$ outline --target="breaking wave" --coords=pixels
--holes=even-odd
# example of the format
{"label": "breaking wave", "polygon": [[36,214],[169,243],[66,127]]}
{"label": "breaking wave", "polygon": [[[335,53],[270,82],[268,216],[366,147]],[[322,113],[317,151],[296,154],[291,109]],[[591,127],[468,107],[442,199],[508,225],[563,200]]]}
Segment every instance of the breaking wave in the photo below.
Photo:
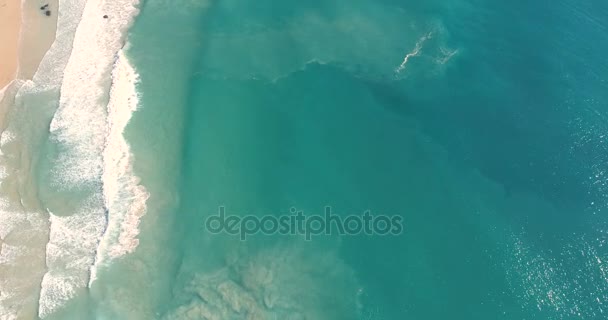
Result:
{"label": "breaking wave", "polygon": [[52,313],[66,301],[78,294],[78,290],[86,287],[93,281],[97,266],[108,258],[122,255],[132,251],[137,245],[137,223],[145,208],[146,194],[131,171],[132,158],[127,144],[122,135],[124,129],[137,105],[137,96],[134,92],[137,75],[122,52],[127,31],[138,12],[138,0],[106,1],[90,1],[85,6],[82,19],[77,29],[72,52],[64,74],[58,108],[50,124],[51,139],[57,146],[58,152],[51,169],[51,187],[61,193],[65,192],[70,199],[68,203],[52,204],[62,211],[56,215],[51,214],[50,242],[46,249],[48,270],[43,280],[40,301],[40,316],[44,317]]}
{"label": "breaking wave", "polygon": [[138,77],[123,51],[127,32],[139,10],[139,0],[90,0],[86,1],[60,0],[59,5],[56,39],[42,61],[32,80],[15,82],[2,91],[7,119],[0,137],[0,170],[3,179],[0,186],[3,196],[0,202],[0,274],[4,275],[1,282],[0,309],[3,319],[49,317],[65,306],[66,302],[86,291],[98,267],[137,248],[139,218],[145,213],[147,194],[132,171],[133,158],[122,133],[138,103],[135,87]]}

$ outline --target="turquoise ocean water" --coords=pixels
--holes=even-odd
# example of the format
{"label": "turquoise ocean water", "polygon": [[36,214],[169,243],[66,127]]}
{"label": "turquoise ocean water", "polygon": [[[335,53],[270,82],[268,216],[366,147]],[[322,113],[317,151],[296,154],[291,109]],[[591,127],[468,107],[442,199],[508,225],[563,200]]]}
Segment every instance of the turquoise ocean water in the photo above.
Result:
{"label": "turquoise ocean water", "polygon": [[[244,1],[228,0],[146,0],[128,35],[127,54],[138,74],[139,108],[124,133],[135,158],[134,169],[150,195],[141,223],[138,248],[99,271],[93,286],[54,316],[58,319],[249,319],[371,320],[394,319],[606,319],[608,312],[608,141],[608,61],[608,2],[581,1],[379,0]],[[227,234],[215,235],[205,230],[205,220],[222,206],[234,215],[283,215],[293,207],[311,214],[322,214],[326,205],[342,216],[371,212],[404,217],[404,232],[397,236],[318,236],[307,242],[300,236],[254,235],[245,242]]]}
{"label": "turquoise ocean water", "polygon": [[[150,301],[158,317],[170,319],[475,319],[602,319],[608,299],[605,199],[607,67],[602,54],[608,47],[608,6],[598,1],[582,5],[572,1],[549,2],[437,1],[423,3],[408,1],[225,1],[162,3],[147,1],[131,33],[131,56],[141,76],[142,109],[131,126],[135,156],[139,139],[148,140],[152,134],[161,158],[178,159],[175,190],[180,203],[167,218],[169,236],[156,233],[157,225],[143,226],[141,238],[158,246],[158,237],[170,237],[159,251],[170,252],[166,260],[158,259],[145,282],[163,282],[158,296]],[[213,236],[203,230],[204,220],[222,205],[232,214],[284,214],[292,207],[319,214],[327,204],[343,215],[371,211],[404,216],[405,232],[399,237],[322,237],[307,243],[299,237],[257,236],[244,243],[231,236]],[[161,176],[141,174],[144,183],[166,185]],[[173,124],[165,121],[173,117],[181,118]],[[168,193],[159,186],[159,198]]]}

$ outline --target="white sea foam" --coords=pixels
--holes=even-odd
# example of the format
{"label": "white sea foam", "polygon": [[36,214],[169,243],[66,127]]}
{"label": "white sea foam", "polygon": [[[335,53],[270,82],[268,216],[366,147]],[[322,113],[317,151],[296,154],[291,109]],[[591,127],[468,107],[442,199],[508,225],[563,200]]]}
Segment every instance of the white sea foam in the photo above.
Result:
{"label": "white sea foam", "polygon": [[422,48],[425,42],[430,39],[433,35],[433,34],[434,33],[430,32],[421,37],[417,42],[414,49],[410,52],[406,54],[402,62],[395,70],[396,73],[402,72],[405,68],[410,58],[414,57],[419,55]]}
{"label": "white sea foam", "polygon": [[[140,218],[146,212],[146,202],[148,194],[144,187],[139,184],[139,179],[133,174],[133,157],[123,133],[133,113],[138,107],[139,99],[136,89],[138,75],[129,62],[123,50],[121,50],[116,61],[112,74],[112,84],[109,103],[107,107],[108,117],[108,134],[103,156],[103,189],[108,218],[108,226],[99,247],[97,258],[97,264],[102,264],[108,259],[114,258],[132,252],[139,243],[137,237],[139,231],[138,227]],[[94,269],[92,278],[94,282],[96,269]]]}
{"label": "white sea foam", "polygon": [[[107,233],[115,235],[119,246],[106,241],[114,256],[128,252],[136,246],[137,222],[145,207],[145,193],[130,174],[130,154],[121,133],[134,107],[127,100],[113,99],[114,103],[106,110],[107,94],[110,87],[109,74],[118,52],[124,43],[124,36],[137,11],[137,0],[104,1],[100,0],[59,0],[58,20],[56,38],[31,81],[20,81],[11,87],[15,95],[14,112],[0,136],[2,182],[0,186],[6,195],[0,200],[0,270],[12,275],[2,284],[0,292],[0,316],[9,320],[27,314],[36,313],[34,300],[40,294],[37,314],[43,318],[54,312],[87,285],[100,240],[106,227],[104,204],[111,206],[110,231],[122,226],[119,231]],[[36,202],[21,195],[29,180],[31,155],[27,148],[31,138],[38,139],[46,126],[39,126],[32,121],[35,117],[24,120],[24,114],[52,113],[56,107],[56,102],[40,106],[39,102],[57,95],[60,88],[61,94],[58,111],[52,121],[51,136],[63,146],[54,167],[55,184],[69,190],[78,190],[82,184],[102,184],[102,174],[106,201],[100,187],[98,193],[90,194],[82,207],[67,209],[50,216],[39,208],[27,208],[25,201]],[[44,274],[45,250],[47,270]],[[121,199],[135,205],[120,203]],[[6,87],[1,95],[9,94]],[[121,166],[116,171],[111,165]],[[122,212],[135,214],[121,216]]]}
{"label": "white sea foam", "polygon": [[10,142],[15,138],[15,134],[13,132],[9,131],[3,131],[0,137],[0,146],[2,146]]}
{"label": "white sea foam", "polygon": [[[15,319],[22,315],[40,313],[36,310],[27,310],[31,307],[35,309],[36,303],[28,307],[26,299],[38,297],[42,278],[45,257],[44,252],[49,230],[48,221],[44,211],[29,211],[25,209],[23,195],[19,194],[19,190],[29,174],[27,148],[29,141],[28,137],[35,136],[34,132],[26,132],[30,127],[24,126],[20,119],[25,114],[30,122],[35,118],[27,113],[37,113],[41,106],[28,105],[32,96],[42,92],[58,92],[63,76],[63,71],[69,59],[75,32],[80,20],[86,1],[78,0],[59,0],[59,4],[56,39],[48,50],[32,80],[15,80],[10,90],[14,90],[14,101],[8,112],[14,111],[14,115],[8,114],[6,126],[0,136],[1,159],[0,164],[3,172],[2,181],[2,197],[0,201],[0,239],[6,249],[6,242],[25,243],[30,247],[20,247],[18,254],[13,250],[4,250],[0,252],[2,262],[0,266],[3,270],[7,266],[22,270],[18,275],[16,271],[10,271],[8,279],[15,283],[2,283],[0,297],[0,314],[3,319]],[[8,94],[9,85],[3,89],[3,94]],[[32,247],[37,252],[30,252]],[[38,259],[42,263],[38,267]]]}
{"label": "white sea foam", "polygon": [[1,173],[0,190],[2,195],[0,202],[0,319],[8,319],[29,318],[24,315],[35,314],[35,302],[37,298],[41,278],[44,271],[44,245],[48,228],[43,217],[23,198],[29,196],[22,189],[26,183],[28,173],[26,160],[18,156],[26,153],[20,148],[14,148],[15,145],[19,146],[21,142],[19,136],[10,131],[6,130],[2,133],[1,148],[9,148],[0,157],[0,169]]}
{"label": "white sea foam", "polygon": [[[40,297],[39,317],[43,318],[58,310],[66,301],[72,298],[88,285],[96,254],[104,256],[105,249],[100,252],[99,244],[110,248],[115,255],[127,253],[136,246],[137,222],[145,207],[145,195],[141,201],[130,202],[133,198],[145,193],[137,184],[136,178],[130,174],[131,158],[122,132],[137,103],[136,95],[133,102],[119,98],[124,95],[124,84],[113,84],[109,107],[107,101],[110,88],[110,74],[120,81],[128,64],[124,58],[120,58],[115,62],[124,43],[125,34],[137,13],[138,0],[88,0],[74,38],[73,45],[64,73],[58,109],[50,124],[51,138],[62,147],[52,169],[52,184],[59,190],[91,190],[87,200],[74,212],[58,212],[50,218],[50,240],[46,250],[48,270],[43,279]],[[107,225],[106,215],[109,211],[108,235],[117,235],[118,246],[105,239],[101,240]],[[137,215],[120,215],[129,212],[137,212]],[[113,66],[120,70],[111,72]],[[61,14],[68,15],[67,8]],[[123,245],[127,249],[117,249]],[[122,199],[127,203],[119,203]]]}
{"label": "white sea foam", "polygon": [[50,236],[46,251],[47,258],[46,262],[48,270],[42,280],[39,304],[39,317],[44,318],[56,311],[67,301],[75,296],[79,289],[86,287],[89,279],[89,270],[94,261],[94,253],[97,247],[98,239],[104,230],[105,221],[100,199],[93,198],[88,201],[88,205],[81,211],[68,216],[57,216],[50,212]]}

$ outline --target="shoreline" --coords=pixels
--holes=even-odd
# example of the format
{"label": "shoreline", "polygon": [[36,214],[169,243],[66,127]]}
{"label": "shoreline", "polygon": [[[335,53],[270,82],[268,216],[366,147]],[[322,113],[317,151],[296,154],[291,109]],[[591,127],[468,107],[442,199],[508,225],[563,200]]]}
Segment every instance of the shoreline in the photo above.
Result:
{"label": "shoreline", "polygon": [[[42,60],[55,40],[56,35],[59,10],[59,0],[22,0],[22,23],[18,47],[18,60],[17,79],[21,79],[25,80],[33,78]],[[46,14],[47,11],[51,13],[48,17]],[[45,9],[41,8],[46,5]]]}
{"label": "shoreline", "polygon": [[[46,249],[49,230],[45,212],[38,207],[36,191],[32,184],[33,180],[31,174],[32,158],[27,134],[37,131],[31,130],[25,131],[28,126],[28,121],[37,121],[36,109],[37,101],[30,95],[36,87],[47,83],[46,79],[31,81],[40,74],[52,73],[51,79],[61,75],[54,71],[39,70],[46,54],[50,51],[55,39],[59,11],[58,0],[0,0],[0,17],[3,27],[0,31],[0,108],[0,171],[2,171],[2,184],[0,188],[0,277],[0,319],[38,319],[40,287],[46,264]],[[52,10],[49,16],[41,7],[48,3]],[[26,114],[25,118],[16,114]]]}
{"label": "shoreline", "polygon": [[[0,194],[6,210],[0,210],[0,260],[8,262],[0,265],[0,313],[16,319],[44,318],[64,312],[68,304],[90,288],[97,270],[105,269],[114,259],[134,251],[139,243],[139,222],[145,212],[148,195],[133,172],[133,158],[123,132],[137,106],[138,98],[136,87],[138,76],[123,52],[128,32],[139,12],[139,0],[93,0],[85,1],[49,0],[23,0],[18,46],[18,64],[15,77],[0,90],[0,170],[7,173]],[[91,201],[66,201],[63,196],[55,197],[56,190],[46,185],[36,189],[37,178],[32,170],[33,159],[47,160],[50,184],[68,183],[71,189],[92,182],[102,182],[104,188],[84,191]],[[49,139],[66,147],[61,154],[45,157],[37,146],[40,139]],[[51,7],[51,16],[46,15],[46,3]],[[59,1],[62,6],[59,13],[55,4]],[[106,212],[111,212],[110,219],[104,220]],[[127,190],[129,197],[123,198],[123,190]],[[106,203],[112,204],[105,211]],[[144,303],[136,300],[131,303]]]}
{"label": "shoreline", "polygon": [[[59,0],[49,0],[45,1],[37,0],[0,0],[0,20],[7,21],[5,28],[0,29],[0,42],[4,44],[0,49],[0,70],[0,102],[4,98],[8,88],[13,81],[18,79],[25,80],[31,80],[36,72],[44,56],[48,51],[55,39],[59,6]],[[41,9],[44,5],[45,10]]]}

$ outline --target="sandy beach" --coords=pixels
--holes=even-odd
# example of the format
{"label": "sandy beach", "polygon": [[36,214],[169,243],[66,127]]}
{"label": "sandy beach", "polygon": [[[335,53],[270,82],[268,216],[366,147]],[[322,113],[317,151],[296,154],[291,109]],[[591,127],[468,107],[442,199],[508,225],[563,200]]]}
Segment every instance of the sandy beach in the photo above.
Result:
{"label": "sandy beach", "polygon": [[2,21],[2,26],[0,29],[0,43],[3,43],[0,47],[0,74],[0,88],[2,88],[15,77],[18,63],[18,43],[21,21],[21,2],[17,0],[0,0],[0,21]]}
{"label": "sandy beach", "polygon": [[45,212],[36,206],[37,201],[31,201],[37,197],[22,191],[36,189],[31,186],[29,152],[17,135],[7,141],[5,137],[12,137],[4,131],[10,126],[7,116],[18,104],[16,96],[26,82],[25,81],[33,78],[44,56],[51,46],[55,38],[58,12],[58,0],[0,0],[0,131],[3,139],[0,161],[0,169],[3,173],[0,189],[1,201],[0,219],[4,228],[0,235],[0,300],[0,319],[37,319],[41,281],[45,271],[45,253],[49,230],[45,223],[32,224],[20,222],[24,219],[44,219]]}
{"label": "sandy beach", "polygon": [[16,78],[23,79],[31,79],[35,73],[42,59],[55,39],[58,11],[58,0],[43,1],[37,0],[0,0],[0,20],[2,24],[0,31],[0,67],[0,88],[4,88],[12,80]]}
{"label": "sandy beach", "polygon": [[[22,79],[32,79],[41,61],[55,39],[59,6],[57,0],[24,0],[22,8],[23,23],[21,27],[21,34],[18,48],[18,65],[17,78]],[[18,1],[16,0],[7,0],[10,1]]]}

